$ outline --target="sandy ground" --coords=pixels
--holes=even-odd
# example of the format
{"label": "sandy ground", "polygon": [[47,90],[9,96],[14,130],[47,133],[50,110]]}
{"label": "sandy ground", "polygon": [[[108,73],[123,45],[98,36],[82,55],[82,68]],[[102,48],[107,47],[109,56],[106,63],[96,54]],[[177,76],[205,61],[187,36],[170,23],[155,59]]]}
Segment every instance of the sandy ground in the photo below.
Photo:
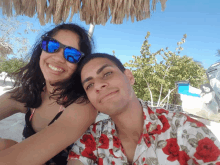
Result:
{"label": "sandy ground", "polygon": [[[24,114],[20,113],[18,113],[11,116],[0,121],[0,137],[3,138],[11,139],[20,142],[22,139],[22,133],[24,126],[25,122],[24,118]],[[10,79],[7,78],[5,82],[3,78],[0,74],[0,95],[1,95],[6,92],[6,89],[11,87],[12,84]]]}
{"label": "sandy ground", "polygon": [[18,113],[0,121],[0,137],[3,138],[11,139],[19,142],[22,141],[22,133],[25,123],[25,119],[24,121],[25,114],[19,113]]}

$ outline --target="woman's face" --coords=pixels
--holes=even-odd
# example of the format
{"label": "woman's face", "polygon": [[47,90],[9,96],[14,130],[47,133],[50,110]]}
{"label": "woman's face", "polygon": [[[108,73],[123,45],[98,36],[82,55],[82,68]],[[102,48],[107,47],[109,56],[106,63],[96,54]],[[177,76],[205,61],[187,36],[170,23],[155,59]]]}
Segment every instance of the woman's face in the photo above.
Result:
{"label": "woman's face", "polygon": [[[69,62],[64,58],[63,51],[64,51],[63,48],[60,48],[57,52],[53,53],[48,53],[44,51],[42,51],[40,58],[40,67],[46,82],[47,83],[53,83],[58,82],[69,79],[76,69],[77,65]],[[61,30],[56,33],[56,35],[52,37],[61,43],[67,46],[70,46],[80,50],[79,45],[79,36],[75,33],[71,31],[67,30]]]}

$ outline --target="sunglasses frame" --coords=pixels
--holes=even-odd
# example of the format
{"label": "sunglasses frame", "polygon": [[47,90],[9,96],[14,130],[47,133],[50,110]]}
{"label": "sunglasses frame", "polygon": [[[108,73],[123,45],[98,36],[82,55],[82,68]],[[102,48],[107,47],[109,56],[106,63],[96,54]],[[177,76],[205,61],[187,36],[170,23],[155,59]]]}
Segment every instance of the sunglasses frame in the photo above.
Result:
{"label": "sunglasses frame", "polygon": [[[48,53],[52,53],[59,52],[57,51],[61,48],[63,48],[63,55],[66,60],[71,63],[77,63],[82,59],[83,56],[84,58],[85,54],[84,53],[77,49],[73,47],[69,46],[67,46],[61,43],[55,39],[51,37],[47,36],[42,36],[42,40],[40,46],[41,44],[41,49],[46,52]],[[67,48],[69,48],[77,50],[80,54],[81,52],[81,56],[78,61],[78,62],[72,62],[68,61],[65,57],[64,50]],[[46,38],[52,41],[57,41],[55,42],[59,43],[59,47],[56,51],[52,52],[48,52],[43,49],[42,43],[45,38],[46,40]]]}

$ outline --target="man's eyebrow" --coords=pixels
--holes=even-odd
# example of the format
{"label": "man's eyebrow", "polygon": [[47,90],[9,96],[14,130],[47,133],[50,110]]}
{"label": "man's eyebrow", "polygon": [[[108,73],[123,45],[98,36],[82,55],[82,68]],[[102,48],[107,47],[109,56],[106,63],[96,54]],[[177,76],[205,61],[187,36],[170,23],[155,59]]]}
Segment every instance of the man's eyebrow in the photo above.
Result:
{"label": "man's eyebrow", "polygon": [[[100,68],[97,70],[96,74],[97,74],[101,73],[104,69],[104,68],[108,67],[112,67],[110,66],[112,65],[106,64],[104,65]],[[93,79],[93,77],[89,76],[91,77],[86,78],[82,83],[82,86],[87,82]]]}
{"label": "man's eyebrow", "polygon": [[104,69],[105,68],[110,66],[112,65],[106,64],[104,65],[100,68],[97,70],[96,74],[97,74],[101,73]]}

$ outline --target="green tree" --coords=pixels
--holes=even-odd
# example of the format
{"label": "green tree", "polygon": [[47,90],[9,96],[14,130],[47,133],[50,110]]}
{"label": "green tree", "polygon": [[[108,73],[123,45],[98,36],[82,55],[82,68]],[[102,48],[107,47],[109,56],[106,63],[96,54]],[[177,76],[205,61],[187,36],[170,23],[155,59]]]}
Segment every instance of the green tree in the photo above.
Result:
{"label": "green tree", "polygon": [[18,69],[26,65],[28,63],[26,62],[21,58],[12,58],[10,59],[5,60],[1,63],[0,68],[0,72],[4,72],[8,73],[9,77],[11,73],[18,71]]}
{"label": "green tree", "polygon": [[[124,66],[130,68],[134,76],[136,81],[134,85],[134,90],[138,98],[145,100],[150,100],[158,103],[156,104],[158,105],[169,97],[168,93],[171,93],[169,103],[173,103],[176,98],[176,90],[175,81],[190,80],[190,84],[195,87],[199,87],[202,84],[207,80],[205,73],[205,70],[201,64],[201,63],[195,61],[191,58],[186,56],[179,56],[180,52],[183,50],[182,45],[184,43],[187,36],[185,34],[180,42],[177,43],[177,47],[175,52],[169,51],[168,47],[165,49],[161,49],[154,53],[151,53],[150,50],[151,45],[147,42],[151,32],[148,32],[143,43],[140,51],[141,55],[139,56],[133,56],[134,60],[130,60],[129,63],[125,63]],[[158,60],[160,55],[162,60]]]}

